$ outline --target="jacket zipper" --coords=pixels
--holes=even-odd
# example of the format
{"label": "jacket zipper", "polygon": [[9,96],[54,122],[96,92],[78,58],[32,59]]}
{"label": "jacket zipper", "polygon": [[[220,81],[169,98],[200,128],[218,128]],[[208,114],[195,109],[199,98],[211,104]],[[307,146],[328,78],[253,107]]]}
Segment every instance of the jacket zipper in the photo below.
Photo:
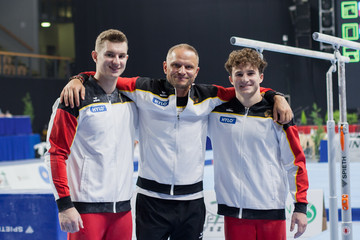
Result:
{"label": "jacket zipper", "polygon": [[[176,145],[175,152],[176,150],[175,156],[176,156],[173,168],[174,170],[172,178],[172,182],[170,190],[170,195],[174,195],[175,176],[175,167],[178,155],[178,149],[177,142],[178,142],[177,140],[179,128],[180,115],[178,112],[176,113],[177,115],[175,124],[176,132],[175,147]],[[177,111],[177,107],[176,110]],[[177,102],[176,103],[177,105]]]}
{"label": "jacket zipper", "polygon": [[[245,125],[246,117],[247,117],[249,112],[249,108],[247,107],[245,107],[244,121],[242,122],[241,135],[240,145],[242,145],[242,144],[244,137],[243,137]],[[239,217],[241,220],[242,216],[243,208],[240,208],[239,213]],[[242,185],[240,181],[240,185],[241,192],[240,194],[243,192],[242,187]],[[242,202],[241,197],[241,194],[240,196],[240,202]],[[241,156],[243,153],[243,151],[241,150]],[[243,170],[242,166],[240,166],[242,168]],[[239,149],[243,149],[241,148]],[[239,164],[241,165],[243,164]]]}
{"label": "jacket zipper", "polygon": [[[176,120],[175,125],[174,127],[176,128],[176,132],[175,147],[176,145],[175,151],[176,151],[175,155],[176,157],[174,162],[173,171],[172,181],[170,191],[170,195],[174,195],[175,176],[175,170],[176,163],[178,159],[178,146],[177,144],[178,140],[178,136],[180,120],[180,113],[183,111],[179,112],[178,113],[177,106],[177,99],[176,88],[175,91],[175,102]],[[190,89],[187,95],[188,99],[189,98],[191,89]],[[185,108],[182,110],[184,111],[186,107],[185,105]]]}
{"label": "jacket zipper", "polygon": [[173,164],[172,183],[171,181],[170,195],[173,196],[174,194],[175,176],[175,168],[178,155],[178,148],[177,144],[178,140],[178,134],[179,118],[180,118],[179,114],[177,110],[177,99],[176,88],[175,90],[175,109],[176,117],[174,127],[176,132],[175,133],[175,158]]}
{"label": "jacket zipper", "polygon": [[[107,96],[109,104],[110,104],[109,107],[110,109],[112,106],[111,96],[113,95],[109,94]],[[114,201],[113,204],[113,213],[116,213],[116,201]],[[120,95],[119,93],[119,97],[122,103],[122,100]],[[116,183],[118,182],[116,178],[115,180],[115,184]],[[114,176],[116,177],[116,175]],[[115,195],[115,192],[114,193]]]}

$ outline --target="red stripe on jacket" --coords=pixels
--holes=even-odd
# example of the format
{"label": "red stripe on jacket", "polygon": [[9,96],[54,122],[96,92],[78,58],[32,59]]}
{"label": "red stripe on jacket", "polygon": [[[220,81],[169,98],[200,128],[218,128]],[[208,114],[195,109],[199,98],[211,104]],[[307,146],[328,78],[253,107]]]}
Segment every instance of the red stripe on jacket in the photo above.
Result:
{"label": "red stripe on jacket", "polygon": [[295,178],[296,190],[295,197],[295,201],[298,202],[304,203],[308,203],[306,198],[307,194],[308,186],[309,188],[308,177],[306,167],[306,159],[303,151],[301,146],[299,137],[298,130],[296,126],[291,126],[286,129],[287,139],[288,137],[288,139],[295,158],[294,163],[298,168]]}
{"label": "red stripe on jacket", "polygon": [[53,182],[57,191],[59,198],[70,196],[66,167],[66,161],[70,152],[70,148],[73,142],[75,136],[77,125],[77,121],[76,117],[65,111],[61,109],[57,109],[57,111],[51,131],[49,139],[52,147],[49,149],[50,157],[51,171]]}

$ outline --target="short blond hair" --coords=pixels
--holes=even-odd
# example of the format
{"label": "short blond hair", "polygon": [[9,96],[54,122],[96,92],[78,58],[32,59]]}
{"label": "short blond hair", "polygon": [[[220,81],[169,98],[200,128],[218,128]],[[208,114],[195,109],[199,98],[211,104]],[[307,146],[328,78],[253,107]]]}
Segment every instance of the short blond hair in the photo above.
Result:
{"label": "short blond hair", "polygon": [[102,47],[105,41],[116,42],[120,42],[120,43],[124,42],[128,45],[128,41],[126,35],[122,32],[118,30],[114,29],[109,29],[104,31],[99,34],[96,40],[95,47],[95,51],[99,51]]}
{"label": "short blond hair", "polygon": [[169,49],[167,54],[166,61],[168,61],[168,59],[173,51],[176,49],[181,48],[183,48],[190,51],[194,52],[197,58],[198,64],[199,62],[199,55],[197,51],[194,47],[190,45],[185,43],[180,43],[182,44],[178,44],[174,46]]}
{"label": "short blond hair", "polygon": [[261,75],[264,71],[267,65],[267,63],[258,52],[252,49],[248,48],[244,48],[240,50],[235,50],[230,53],[228,59],[225,64],[225,68],[231,77],[232,73],[232,68],[240,65],[244,65],[249,64],[253,67],[257,68]]}

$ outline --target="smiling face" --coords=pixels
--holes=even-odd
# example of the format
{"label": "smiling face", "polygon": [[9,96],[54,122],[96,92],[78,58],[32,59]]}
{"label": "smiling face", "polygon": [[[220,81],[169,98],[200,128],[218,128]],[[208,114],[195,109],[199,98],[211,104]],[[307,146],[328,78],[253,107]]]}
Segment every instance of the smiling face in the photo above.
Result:
{"label": "smiling face", "polygon": [[231,52],[227,61],[225,64],[225,67],[229,74],[229,79],[231,83],[235,88],[236,96],[238,99],[244,106],[249,107],[261,100],[260,88],[260,84],[263,80],[263,72],[267,64],[260,54],[253,50],[248,48],[244,48],[244,49]]}
{"label": "smiling face", "polygon": [[127,53],[128,47],[126,42],[113,42],[106,40],[98,49],[92,52],[93,59],[96,63],[96,72],[95,77],[96,79],[105,78],[116,78],[120,76],[125,70],[126,64],[128,57]]}
{"label": "smiling face", "polygon": [[198,63],[198,57],[196,53],[190,49],[183,47],[177,47],[169,52],[167,56],[167,60],[163,64],[164,73],[166,74],[167,79],[171,85],[175,87],[176,89],[177,96],[186,96],[193,82],[194,82],[199,70]]}
{"label": "smiling face", "polygon": [[231,83],[235,88],[236,94],[240,94],[244,97],[250,97],[256,94],[257,92],[260,93],[259,88],[260,90],[260,84],[263,80],[263,74],[260,74],[258,69],[256,68],[249,64],[251,63],[245,63],[247,64],[243,64],[233,67],[232,68],[232,75],[228,77]]}

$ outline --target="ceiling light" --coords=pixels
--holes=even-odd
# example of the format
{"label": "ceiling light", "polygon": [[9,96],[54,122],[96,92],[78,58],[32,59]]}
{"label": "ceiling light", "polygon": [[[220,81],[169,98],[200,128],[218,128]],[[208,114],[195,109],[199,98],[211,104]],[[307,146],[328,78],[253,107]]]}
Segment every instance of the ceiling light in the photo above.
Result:
{"label": "ceiling light", "polygon": [[44,28],[52,26],[51,25],[51,23],[49,22],[41,22],[41,27],[45,27]]}

